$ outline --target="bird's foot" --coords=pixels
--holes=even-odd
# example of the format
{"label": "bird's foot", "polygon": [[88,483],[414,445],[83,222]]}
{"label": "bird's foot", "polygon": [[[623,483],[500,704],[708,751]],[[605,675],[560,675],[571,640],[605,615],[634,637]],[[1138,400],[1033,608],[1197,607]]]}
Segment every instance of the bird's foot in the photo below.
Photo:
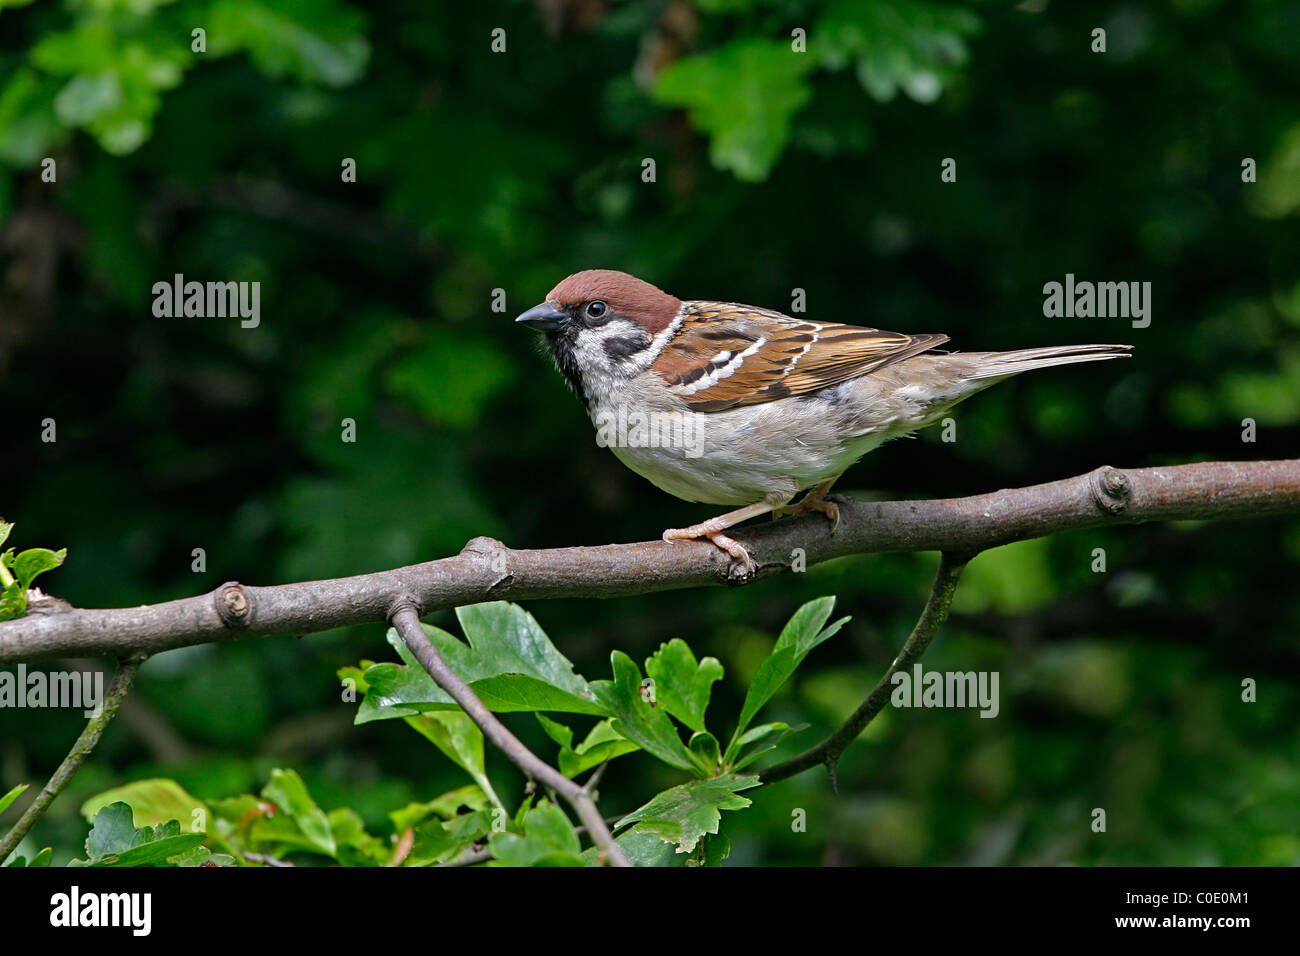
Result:
{"label": "bird's foot", "polygon": [[839,505],[835,502],[815,493],[815,488],[797,502],[774,509],[773,514],[774,518],[790,515],[791,516],[809,513],[815,511],[824,514],[831,523],[830,533],[834,534],[838,527],[840,520]]}
{"label": "bird's foot", "polygon": [[756,565],[746,549],[737,541],[717,529],[712,521],[707,521],[681,529],[668,529],[663,532],[663,540],[670,542],[677,540],[692,540],[707,539],[734,559],[740,562],[741,569],[746,578],[757,571]]}

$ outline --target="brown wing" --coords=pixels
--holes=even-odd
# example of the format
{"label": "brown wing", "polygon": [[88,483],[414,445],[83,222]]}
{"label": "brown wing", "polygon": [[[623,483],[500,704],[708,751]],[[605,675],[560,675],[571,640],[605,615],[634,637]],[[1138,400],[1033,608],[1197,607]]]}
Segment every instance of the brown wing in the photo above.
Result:
{"label": "brown wing", "polygon": [[808,393],[860,376],[935,347],[948,340],[947,335],[931,334],[914,336],[849,325],[802,320],[771,311],[732,303],[688,302],[682,326],[651,366],[694,411],[711,412]]}

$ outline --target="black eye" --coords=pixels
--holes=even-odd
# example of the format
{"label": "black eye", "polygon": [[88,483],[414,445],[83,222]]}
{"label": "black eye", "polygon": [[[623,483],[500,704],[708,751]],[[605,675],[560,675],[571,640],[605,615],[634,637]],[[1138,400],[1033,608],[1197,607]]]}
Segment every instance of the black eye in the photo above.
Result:
{"label": "black eye", "polygon": [[586,316],[590,319],[600,319],[606,316],[608,309],[607,304],[601,300],[593,300],[586,305],[585,312]]}

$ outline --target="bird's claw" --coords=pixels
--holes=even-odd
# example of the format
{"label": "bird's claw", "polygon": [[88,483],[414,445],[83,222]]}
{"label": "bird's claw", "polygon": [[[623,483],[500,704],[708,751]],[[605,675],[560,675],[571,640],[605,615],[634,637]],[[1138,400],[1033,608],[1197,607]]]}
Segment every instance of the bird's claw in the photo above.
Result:
{"label": "bird's claw", "polygon": [[793,504],[786,505],[773,510],[774,518],[785,516],[793,516],[816,511],[825,515],[831,523],[830,533],[834,534],[838,528],[840,521],[840,511],[837,503],[827,498],[819,497],[811,499],[807,494],[803,499]]}
{"label": "bird's claw", "polygon": [[748,578],[757,572],[757,566],[743,545],[722,532],[696,526],[691,528],[664,530],[663,540],[670,543],[679,540],[694,540],[707,539],[739,563],[742,576]]}

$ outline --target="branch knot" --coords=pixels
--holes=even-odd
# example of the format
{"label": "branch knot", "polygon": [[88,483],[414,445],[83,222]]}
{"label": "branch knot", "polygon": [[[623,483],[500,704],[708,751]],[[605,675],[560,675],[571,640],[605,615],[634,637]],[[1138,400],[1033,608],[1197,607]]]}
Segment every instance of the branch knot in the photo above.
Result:
{"label": "branch knot", "polygon": [[507,550],[503,542],[488,536],[476,536],[468,541],[462,549],[461,554],[480,554],[488,556]]}
{"label": "branch knot", "polygon": [[1126,510],[1130,501],[1131,483],[1123,472],[1110,466],[1104,466],[1091,473],[1090,479],[1090,489],[1094,500],[1100,509],[1111,514],[1119,514]]}
{"label": "branch knot", "polygon": [[495,597],[498,589],[513,582],[514,575],[509,571],[508,560],[510,549],[502,542],[488,536],[477,536],[466,543],[461,552],[462,555],[473,555],[485,559],[489,569],[495,576],[487,588],[487,597]]}
{"label": "branch knot", "polygon": [[253,605],[251,599],[240,583],[231,581],[220,586],[214,593],[214,604],[216,611],[224,626],[236,629],[246,629],[251,625],[253,617]]}

